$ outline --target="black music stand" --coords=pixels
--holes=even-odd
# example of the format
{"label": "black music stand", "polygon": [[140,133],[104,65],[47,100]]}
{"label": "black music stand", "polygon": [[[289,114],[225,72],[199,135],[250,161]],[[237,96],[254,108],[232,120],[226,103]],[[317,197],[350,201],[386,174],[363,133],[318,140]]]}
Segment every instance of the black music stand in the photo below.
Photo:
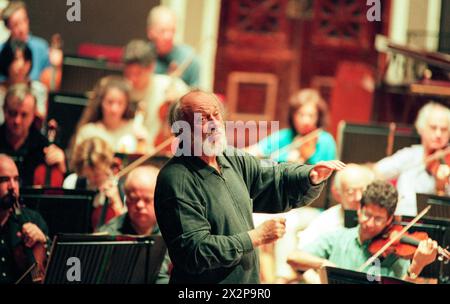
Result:
{"label": "black music stand", "polygon": [[391,277],[380,276],[380,280],[375,280],[375,278],[369,280],[368,276],[365,272],[360,272],[339,268],[327,266],[321,269],[321,279],[322,283],[327,284],[412,284],[412,283],[395,278]]}
{"label": "black music stand", "polygon": [[39,212],[46,222],[49,229],[49,237],[52,237],[58,233],[88,233],[92,232],[91,221],[92,207],[92,203],[96,193],[95,191],[81,190],[76,190],[57,188],[21,188],[21,198],[26,206]]}
{"label": "black music stand", "polygon": [[[44,281],[44,284],[147,284],[155,282],[166,253],[166,246],[161,236],[150,236],[144,237],[125,235],[118,236],[102,235],[57,235],[54,239]],[[69,281],[67,274],[72,264],[68,263],[68,259],[74,257],[79,260],[80,272],[81,276],[79,281]]]}
{"label": "black music stand", "polygon": [[[411,227],[410,232],[419,231],[424,231],[433,239],[439,243],[442,248],[450,245],[450,197],[433,195],[431,194],[416,193],[417,209],[420,212],[427,207],[431,205],[431,208],[425,216],[415,225]],[[439,283],[450,283],[450,264],[446,264],[443,262],[436,260],[435,262],[425,267],[421,275],[421,276],[435,278],[439,280]],[[406,225],[414,217],[403,216],[401,220],[405,221],[401,224]]]}
{"label": "black music stand", "polygon": [[80,94],[84,94],[89,91],[93,90],[95,85],[100,78],[110,75],[123,75],[123,69],[121,65],[109,63],[105,60],[78,56],[64,56],[62,71],[62,79],[60,91],[62,92]]}
{"label": "black music stand", "polygon": [[358,221],[357,210],[344,210],[344,227],[347,228],[352,228],[357,226],[358,225]]}
{"label": "black music stand", "polygon": [[429,205],[433,206],[432,207],[425,216],[427,218],[439,220],[445,220],[450,222],[450,197],[446,196],[440,196],[431,194],[417,193],[416,196],[418,214]]}
{"label": "black music stand", "polygon": [[72,137],[76,131],[76,127],[81,116],[88,102],[87,96],[82,94],[56,93],[50,93],[48,107],[47,122],[52,119],[55,119],[58,124],[58,128],[57,143],[62,149],[66,149]]}

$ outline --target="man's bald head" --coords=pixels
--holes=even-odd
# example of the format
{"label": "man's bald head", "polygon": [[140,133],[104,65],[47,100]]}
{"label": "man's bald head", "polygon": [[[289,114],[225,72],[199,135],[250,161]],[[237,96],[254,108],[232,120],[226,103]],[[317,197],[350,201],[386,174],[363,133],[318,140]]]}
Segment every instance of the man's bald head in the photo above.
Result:
{"label": "man's bald head", "polygon": [[125,183],[126,203],[128,210],[128,215],[131,221],[132,226],[133,226],[138,234],[144,234],[146,235],[151,234],[152,229],[156,224],[156,217],[154,207],[154,194],[156,186],[156,181],[159,170],[155,167],[151,166],[141,166],[131,171],[128,175]]}
{"label": "man's bald head", "polygon": [[14,192],[17,197],[19,194],[19,175],[17,167],[15,163],[12,158],[5,154],[0,154],[0,198],[7,194],[11,188]]}
{"label": "man's bald head", "polygon": [[153,166],[140,166],[130,172],[127,176],[124,187],[126,192],[131,191],[131,189],[136,188],[142,186],[148,187],[155,186],[158,173],[159,173],[159,169]]}
{"label": "man's bald head", "polygon": [[361,197],[364,190],[375,178],[374,173],[367,167],[355,164],[347,164],[346,168],[342,170],[337,172],[334,181],[333,186],[335,194],[337,197],[336,199],[343,205],[344,209],[350,209],[355,210],[358,208]]}
{"label": "man's bald head", "polygon": [[223,118],[224,114],[224,109],[222,104],[218,98],[215,94],[206,92],[199,90],[193,90],[180,98],[172,107],[169,116],[171,126],[177,121],[184,121],[188,122],[192,127],[193,125],[194,113],[198,113],[202,114],[212,112],[210,111],[218,110]]}

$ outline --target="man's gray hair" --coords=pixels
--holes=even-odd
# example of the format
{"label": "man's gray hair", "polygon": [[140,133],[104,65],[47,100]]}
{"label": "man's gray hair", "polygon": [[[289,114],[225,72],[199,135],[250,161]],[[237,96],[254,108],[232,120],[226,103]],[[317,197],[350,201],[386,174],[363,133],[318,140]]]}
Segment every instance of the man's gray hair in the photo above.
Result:
{"label": "man's gray hair", "polygon": [[415,126],[419,134],[420,134],[425,127],[429,118],[431,114],[434,110],[438,110],[442,111],[446,114],[447,118],[449,132],[450,130],[450,109],[445,106],[441,104],[432,101],[430,102],[429,102],[420,109],[416,119]]}

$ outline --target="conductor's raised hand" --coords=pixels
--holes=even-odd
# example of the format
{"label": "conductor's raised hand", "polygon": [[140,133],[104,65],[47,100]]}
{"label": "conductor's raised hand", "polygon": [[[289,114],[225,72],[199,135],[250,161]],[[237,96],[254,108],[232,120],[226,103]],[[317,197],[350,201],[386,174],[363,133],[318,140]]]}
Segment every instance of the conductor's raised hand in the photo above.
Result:
{"label": "conductor's raised hand", "polygon": [[343,169],[346,165],[342,162],[337,160],[333,160],[329,161],[322,161],[316,164],[310,172],[310,173],[309,177],[312,184],[315,185],[319,184],[330,177],[334,171],[338,171]]}

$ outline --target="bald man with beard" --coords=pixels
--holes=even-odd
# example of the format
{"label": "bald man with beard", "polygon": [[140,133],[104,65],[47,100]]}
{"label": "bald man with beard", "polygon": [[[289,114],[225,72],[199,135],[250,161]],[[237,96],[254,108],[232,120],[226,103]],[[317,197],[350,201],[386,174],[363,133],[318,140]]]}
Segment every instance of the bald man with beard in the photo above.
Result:
{"label": "bald man with beard", "polygon": [[162,168],[158,178],[155,195],[155,208],[158,222],[174,266],[170,283],[259,283],[259,263],[256,248],[275,241],[285,234],[285,218],[270,219],[255,228],[253,223],[252,212],[278,213],[309,204],[318,197],[323,188],[325,180],[329,178],[333,171],[342,169],[346,166],[338,161],[323,162],[314,166],[290,164],[264,164],[253,156],[228,146],[226,142],[223,107],[217,97],[213,94],[195,90],[185,95],[172,106],[170,113],[170,121],[181,142],[173,158]]}

